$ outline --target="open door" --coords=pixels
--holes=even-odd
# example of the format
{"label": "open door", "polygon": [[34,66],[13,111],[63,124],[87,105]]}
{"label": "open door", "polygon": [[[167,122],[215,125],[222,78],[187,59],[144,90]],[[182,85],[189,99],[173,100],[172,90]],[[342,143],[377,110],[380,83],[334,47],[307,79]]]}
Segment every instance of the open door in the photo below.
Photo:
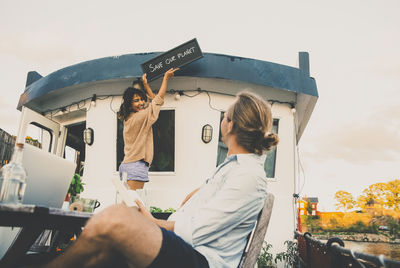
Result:
{"label": "open door", "polygon": [[24,143],[28,128],[30,124],[35,126],[39,128],[42,132],[42,149],[62,157],[66,139],[67,129],[56,122],[47,118],[44,116],[26,107],[22,107],[22,112],[18,131],[17,138],[17,143]]}
{"label": "open door", "polygon": [[[66,140],[67,129],[56,122],[47,118],[36,112],[26,107],[22,107],[22,111],[16,142],[19,143],[25,143],[25,139],[30,130],[30,125],[33,125],[39,134],[37,135],[41,136],[41,148],[44,150],[62,157]],[[0,235],[1,239],[0,248],[0,260],[7,251],[9,247],[13,242],[20,229],[19,227],[0,227]]]}

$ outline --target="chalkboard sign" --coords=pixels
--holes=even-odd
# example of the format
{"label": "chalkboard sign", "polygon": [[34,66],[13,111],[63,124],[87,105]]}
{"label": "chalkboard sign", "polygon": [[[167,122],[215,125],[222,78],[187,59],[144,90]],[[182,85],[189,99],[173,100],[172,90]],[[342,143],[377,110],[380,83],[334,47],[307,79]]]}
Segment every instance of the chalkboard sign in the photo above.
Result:
{"label": "chalkboard sign", "polygon": [[155,79],[162,75],[171,68],[179,68],[192,62],[203,57],[202,52],[195,38],[181,45],[158,56],[142,64],[141,65],[143,72],[147,74],[147,80],[150,81]]}

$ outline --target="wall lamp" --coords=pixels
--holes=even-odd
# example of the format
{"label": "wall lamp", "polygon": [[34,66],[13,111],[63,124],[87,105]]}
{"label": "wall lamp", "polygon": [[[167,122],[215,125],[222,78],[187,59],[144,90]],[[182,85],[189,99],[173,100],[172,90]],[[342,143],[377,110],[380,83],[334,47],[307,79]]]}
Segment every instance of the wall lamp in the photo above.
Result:
{"label": "wall lamp", "polygon": [[83,137],[84,143],[88,145],[92,145],[94,141],[94,132],[92,128],[86,128],[83,132]]}
{"label": "wall lamp", "polygon": [[209,143],[212,139],[212,133],[213,129],[211,125],[207,124],[205,125],[204,125],[202,129],[202,133],[201,137],[203,142],[205,143]]}

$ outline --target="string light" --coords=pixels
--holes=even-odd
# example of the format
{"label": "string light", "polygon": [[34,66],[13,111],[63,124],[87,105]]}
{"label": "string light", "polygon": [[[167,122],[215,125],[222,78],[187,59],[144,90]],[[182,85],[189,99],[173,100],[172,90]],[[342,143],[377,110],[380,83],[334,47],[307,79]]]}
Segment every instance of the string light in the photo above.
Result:
{"label": "string light", "polygon": [[184,95],[183,91],[179,91],[177,92],[176,92],[174,97],[176,101],[177,99],[177,101],[180,100],[181,96]]}
{"label": "string light", "polygon": [[91,106],[92,104],[94,108],[96,105],[96,94],[93,94],[92,98],[91,99]]}
{"label": "string light", "polygon": [[[90,110],[91,106],[95,107],[97,100],[104,100],[111,97],[111,103],[114,97],[121,97],[123,94],[115,95],[99,95],[93,94],[92,97],[86,98],[70,104],[70,105],[45,111],[41,114],[46,114],[50,113],[51,117],[58,112],[67,113],[65,112],[70,111],[72,106],[76,105],[78,110],[85,110],[87,100],[90,100],[90,104],[86,111]],[[174,95],[175,100],[179,100],[183,96],[191,98],[195,97],[202,93],[206,93],[209,99],[209,107],[213,110],[220,112],[224,111],[223,109],[219,109],[212,106],[211,101],[212,99],[210,93],[235,97],[237,95],[233,94],[211,91],[205,90],[198,88],[194,90],[178,90],[170,89],[167,93]],[[272,105],[276,103],[283,104],[290,106],[292,113],[295,113],[296,111],[294,102],[284,102],[276,100],[267,100]],[[195,94],[191,95],[186,92],[196,92]],[[113,110],[110,103],[110,108],[114,113],[118,112]]]}

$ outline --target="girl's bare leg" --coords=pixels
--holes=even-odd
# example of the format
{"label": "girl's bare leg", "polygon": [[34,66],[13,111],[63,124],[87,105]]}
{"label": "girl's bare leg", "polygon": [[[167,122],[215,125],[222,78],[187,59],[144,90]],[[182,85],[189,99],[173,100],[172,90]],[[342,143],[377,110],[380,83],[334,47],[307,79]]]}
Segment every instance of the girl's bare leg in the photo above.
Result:
{"label": "girl's bare leg", "polygon": [[141,181],[132,180],[128,180],[127,183],[131,190],[143,189],[144,185],[145,182]]}

